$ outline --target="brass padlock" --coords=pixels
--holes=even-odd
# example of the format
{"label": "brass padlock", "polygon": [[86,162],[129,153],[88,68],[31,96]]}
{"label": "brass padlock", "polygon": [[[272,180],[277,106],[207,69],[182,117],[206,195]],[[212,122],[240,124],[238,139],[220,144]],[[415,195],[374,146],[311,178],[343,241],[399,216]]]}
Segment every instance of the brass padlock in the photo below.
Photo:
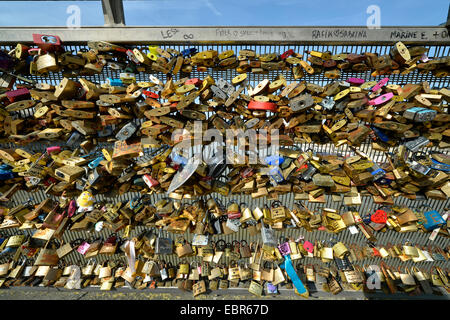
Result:
{"label": "brass padlock", "polygon": [[272,224],[272,220],[271,211],[267,205],[265,205],[262,211],[263,211],[263,222],[266,224]]}
{"label": "brass padlock", "polygon": [[408,240],[402,247],[403,249],[403,254],[410,257],[419,257],[419,252],[418,254],[417,248],[409,244]]}
{"label": "brass padlock", "polygon": [[259,221],[262,217],[263,219],[264,215],[263,210],[262,210],[258,207],[256,207],[253,211],[253,216],[256,221]]}
{"label": "brass padlock", "polygon": [[338,242],[332,247],[334,255],[340,259],[343,259],[350,253],[346,246],[341,242]]}
{"label": "brass padlock", "polygon": [[286,215],[285,208],[281,203],[280,201],[276,201],[272,203],[272,204],[270,212],[271,214],[271,219],[272,223],[282,222],[286,219]]}
{"label": "brass padlock", "polygon": [[181,262],[179,265],[179,267],[178,272],[183,275],[185,275],[189,274],[189,269],[190,271],[189,264],[190,263],[185,262]]}
{"label": "brass padlock", "polygon": [[253,219],[252,211],[248,207],[244,207],[243,210],[241,206],[242,217],[241,215],[240,221],[241,223],[245,223]]}

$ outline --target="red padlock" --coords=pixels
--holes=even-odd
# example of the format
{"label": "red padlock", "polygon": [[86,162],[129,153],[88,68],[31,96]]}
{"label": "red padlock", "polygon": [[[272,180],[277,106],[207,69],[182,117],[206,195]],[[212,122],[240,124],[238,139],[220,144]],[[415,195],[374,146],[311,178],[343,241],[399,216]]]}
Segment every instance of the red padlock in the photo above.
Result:
{"label": "red padlock", "polygon": [[202,83],[202,81],[198,78],[193,78],[186,80],[185,84],[187,85],[192,84],[193,84],[197,87],[201,85]]}
{"label": "red padlock", "polygon": [[294,50],[292,49],[290,49],[288,50],[281,55],[281,59],[283,60],[294,54]]}
{"label": "red padlock", "polygon": [[373,256],[376,257],[381,257],[381,255],[379,251],[380,250],[375,249],[377,248],[372,248],[373,250]]}
{"label": "red padlock", "polygon": [[15,90],[12,91],[8,91],[5,93],[9,101],[12,103],[17,101],[29,99],[31,97],[30,92],[27,88],[23,88]]}
{"label": "red padlock", "polygon": [[131,61],[138,65],[140,64],[140,61],[137,59],[132,50],[128,49],[126,52],[126,54]]}
{"label": "red padlock", "polygon": [[270,111],[274,112],[277,111],[277,106],[275,103],[269,102],[263,102],[252,100],[248,105],[248,109],[251,110],[259,110]]}
{"label": "red padlock", "polygon": [[377,209],[375,213],[371,215],[371,218],[370,218],[372,222],[380,224],[385,224],[387,221],[387,213],[383,210],[379,209],[378,211]]}
{"label": "red padlock", "polygon": [[62,43],[59,37],[57,36],[51,35],[37,34],[33,34],[32,37],[33,37],[33,41],[37,46],[43,50],[50,52],[57,51],[61,51],[62,49]]}
{"label": "red padlock", "polygon": [[158,99],[159,97],[159,95],[153,92],[148,90],[144,90],[143,92],[142,90],[142,94],[146,96],[147,97],[153,98],[154,99]]}

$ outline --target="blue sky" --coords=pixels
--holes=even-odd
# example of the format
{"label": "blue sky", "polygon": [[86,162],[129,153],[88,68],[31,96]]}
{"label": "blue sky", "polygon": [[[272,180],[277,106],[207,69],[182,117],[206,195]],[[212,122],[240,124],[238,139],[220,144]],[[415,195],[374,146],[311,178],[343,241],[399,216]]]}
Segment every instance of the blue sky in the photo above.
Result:
{"label": "blue sky", "polygon": [[[408,26],[415,25],[432,26],[446,22],[449,0],[434,0],[430,1],[416,0],[399,1],[387,0],[337,0],[333,1],[317,0],[298,1],[292,0],[199,0],[192,1],[182,0],[139,0],[129,1],[124,0],[126,24],[130,26],[160,25],[183,26],[209,26],[222,25],[226,26],[237,25],[243,26],[284,25],[317,25],[321,26],[346,25],[366,25],[366,21],[369,16],[366,12],[368,5],[379,5],[381,12],[381,26],[403,25]],[[77,4],[81,10],[81,26],[88,26],[103,25],[103,16],[100,1],[0,1],[0,26],[65,26],[69,14],[65,12],[70,4]]]}

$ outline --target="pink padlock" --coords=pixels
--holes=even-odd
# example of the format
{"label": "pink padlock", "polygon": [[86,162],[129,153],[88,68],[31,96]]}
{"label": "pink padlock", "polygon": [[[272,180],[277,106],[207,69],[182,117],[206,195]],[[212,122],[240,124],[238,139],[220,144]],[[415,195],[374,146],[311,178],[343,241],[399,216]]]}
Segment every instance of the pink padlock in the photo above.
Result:
{"label": "pink padlock", "polygon": [[381,95],[374,99],[369,101],[369,105],[377,105],[382,104],[390,100],[391,100],[394,95],[392,92]]}
{"label": "pink padlock", "polygon": [[350,78],[346,81],[353,85],[360,85],[366,82],[364,81],[366,80],[359,78]]}
{"label": "pink padlock", "polygon": [[41,49],[39,48],[32,48],[28,49],[28,54],[31,55],[40,55],[41,53]]}
{"label": "pink padlock", "polygon": [[157,180],[153,179],[150,175],[146,174],[143,177],[144,182],[146,183],[149,188],[151,188],[158,185],[160,183]]}
{"label": "pink padlock", "polygon": [[386,84],[389,80],[389,78],[385,77],[387,78],[385,78],[381,80],[372,88],[372,92],[376,92],[377,91],[382,87],[386,85]]}
{"label": "pink padlock", "polygon": [[47,153],[49,154],[53,152],[61,152],[61,147],[59,146],[51,146],[53,147],[48,147],[46,150]]}
{"label": "pink padlock", "polygon": [[85,241],[85,242],[82,243],[77,249],[78,252],[84,255],[84,253],[85,255],[90,246],[90,244]]}
{"label": "pink padlock", "polygon": [[307,241],[306,240],[303,244],[303,248],[308,252],[313,253],[314,251],[314,246],[311,242]]}

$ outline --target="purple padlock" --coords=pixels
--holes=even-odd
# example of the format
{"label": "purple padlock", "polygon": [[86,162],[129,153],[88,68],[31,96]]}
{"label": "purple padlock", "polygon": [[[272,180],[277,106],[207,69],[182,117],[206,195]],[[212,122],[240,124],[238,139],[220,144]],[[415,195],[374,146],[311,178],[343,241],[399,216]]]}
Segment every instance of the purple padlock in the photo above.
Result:
{"label": "purple padlock", "polygon": [[285,242],[283,243],[279,245],[278,244],[278,248],[280,252],[283,256],[287,255],[291,253],[290,247],[288,242]]}
{"label": "purple padlock", "polygon": [[359,78],[350,78],[346,81],[353,85],[360,85],[366,82],[364,81],[366,80]]}

